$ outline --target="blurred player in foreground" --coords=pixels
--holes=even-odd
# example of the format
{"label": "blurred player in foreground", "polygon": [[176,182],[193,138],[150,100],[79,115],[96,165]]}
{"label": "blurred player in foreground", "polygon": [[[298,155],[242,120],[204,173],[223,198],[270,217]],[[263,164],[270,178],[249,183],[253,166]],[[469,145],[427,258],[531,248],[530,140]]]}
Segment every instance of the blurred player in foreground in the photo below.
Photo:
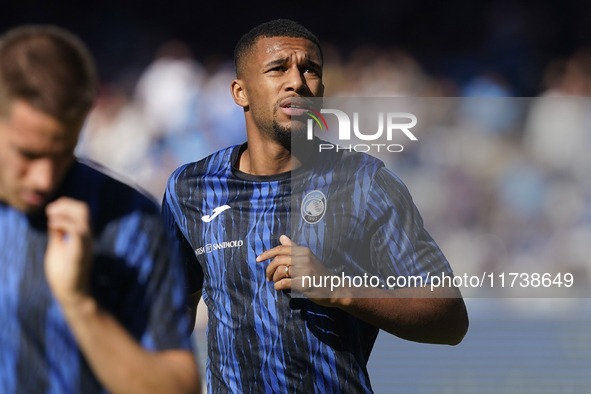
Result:
{"label": "blurred player in foreground", "polygon": [[73,154],[83,122],[95,99],[96,79],[93,62],[82,43],[68,32],[54,27],[31,26],[13,29],[0,37],[0,392],[4,394],[21,393],[98,393],[104,390],[114,393],[199,393],[199,377],[188,337],[189,319],[185,312],[182,268],[170,256],[158,208],[137,191],[77,161]]}
{"label": "blurred player in foreground", "polygon": [[[301,276],[323,277],[345,260],[375,268],[381,276],[411,273],[424,277],[440,273],[452,274],[449,264],[422,225],[422,221],[404,185],[384,167],[382,162],[368,155],[344,151],[323,153],[303,161],[292,155],[292,142],[300,140],[305,129],[292,130],[293,115],[300,115],[308,97],[323,97],[322,54],[317,38],[299,24],[284,19],[260,25],[240,39],[235,51],[237,79],[232,82],[233,99],[245,110],[247,143],[222,150],[198,162],[182,166],[170,178],[163,206],[163,213],[175,235],[189,272],[189,290],[196,305],[202,293],[209,315],[208,340],[209,347],[207,377],[211,393],[267,392],[298,393],[366,393],[372,391],[366,366],[372,348],[380,328],[407,340],[454,345],[461,341],[468,327],[466,308],[457,289],[438,289],[426,298],[392,298],[395,292],[381,289],[363,289],[363,299],[345,291],[319,296],[315,289],[302,287]],[[304,222],[299,214],[304,195],[295,195],[300,188],[309,196],[326,195],[326,201],[317,200],[316,210],[325,212],[321,219]],[[307,245],[297,246],[286,234],[296,233]],[[288,292],[294,286],[308,298],[295,298]],[[296,204],[296,217],[289,217],[292,201]],[[305,152],[319,152],[316,145]]]}

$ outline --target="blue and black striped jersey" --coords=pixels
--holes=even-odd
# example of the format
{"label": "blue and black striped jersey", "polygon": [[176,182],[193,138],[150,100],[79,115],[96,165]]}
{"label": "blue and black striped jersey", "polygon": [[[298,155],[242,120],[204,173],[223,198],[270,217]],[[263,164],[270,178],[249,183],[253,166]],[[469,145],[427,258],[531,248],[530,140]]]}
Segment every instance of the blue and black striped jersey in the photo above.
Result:
{"label": "blue and black striped jersey", "polygon": [[339,309],[320,306],[307,299],[276,291],[272,282],[266,282],[265,270],[270,261],[257,263],[255,259],[261,253],[278,245],[280,236],[286,234],[299,245],[308,247],[330,269],[336,272],[343,267],[361,274],[366,273],[384,278],[389,275],[420,275],[426,279],[428,274],[451,271],[446,259],[424,228],[419,214],[402,182],[384,167],[382,162],[366,154],[343,151],[323,152],[292,172],[269,176],[253,176],[233,168],[246,144],[220,151],[198,162],[182,166],[170,177],[163,205],[163,214],[176,239],[176,247],[182,251],[188,274],[188,292],[200,291],[209,311],[207,376],[209,391],[213,393],[363,393],[372,391],[366,366],[378,332],[377,328]]}
{"label": "blue and black striped jersey", "polygon": [[[188,318],[186,314],[183,269],[177,260],[171,260],[165,233],[158,207],[135,190],[82,163],[76,162],[68,174],[58,194],[86,202],[90,208],[95,243],[91,282],[92,293],[102,307],[116,317],[134,338],[146,349],[191,349]],[[0,202],[0,390],[3,394],[24,393],[100,393],[104,391],[83,357],[56,301],[50,291],[44,275],[44,257],[48,238],[45,214],[27,215],[5,204]]]}

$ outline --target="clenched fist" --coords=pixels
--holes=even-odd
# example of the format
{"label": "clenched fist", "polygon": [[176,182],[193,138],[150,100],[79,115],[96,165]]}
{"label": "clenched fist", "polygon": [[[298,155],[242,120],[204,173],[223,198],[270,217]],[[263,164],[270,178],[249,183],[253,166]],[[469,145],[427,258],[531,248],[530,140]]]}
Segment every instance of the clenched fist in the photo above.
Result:
{"label": "clenched fist", "polygon": [[[318,304],[326,306],[335,306],[339,304],[344,295],[343,289],[339,289],[332,291],[325,287],[318,288],[310,286],[311,282],[311,278],[317,278],[319,282],[330,274],[319,259],[315,256],[309,248],[298,246],[283,234],[280,238],[281,245],[266,251],[256,258],[256,262],[262,262],[271,258],[272,260],[266,269],[266,277],[268,281],[273,281],[275,290],[287,290],[291,289],[299,291],[312,301]],[[303,277],[307,277],[309,280],[304,282]]]}
{"label": "clenched fist", "polygon": [[50,288],[57,300],[64,306],[68,306],[89,297],[90,291],[90,276],[92,261],[93,238],[90,223],[89,209],[86,203],[66,197],[62,197],[46,207],[46,213],[48,220],[48,228],[49,238],[45,258],[45,274]]}

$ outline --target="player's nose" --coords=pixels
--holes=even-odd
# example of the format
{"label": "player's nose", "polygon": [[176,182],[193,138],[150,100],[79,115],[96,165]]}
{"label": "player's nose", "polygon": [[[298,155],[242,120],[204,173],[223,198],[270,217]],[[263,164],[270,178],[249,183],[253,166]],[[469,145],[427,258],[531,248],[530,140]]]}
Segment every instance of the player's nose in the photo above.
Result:
{"label": "player's nose", "polygon": [[292,67],[287,71],[286,76],[287,80],[285,86],[287,91],[293,91],[299,93],[305,92],[308,88],[306,80],[303,74],[298,67]]}
{"label": "player's nose", "polygon": [[36,192],[46,194],[54,190],[56,179],[56,166],[50,158],[40,158],[31,163],[30,164],[27,172],[26,183],[28,187]]}

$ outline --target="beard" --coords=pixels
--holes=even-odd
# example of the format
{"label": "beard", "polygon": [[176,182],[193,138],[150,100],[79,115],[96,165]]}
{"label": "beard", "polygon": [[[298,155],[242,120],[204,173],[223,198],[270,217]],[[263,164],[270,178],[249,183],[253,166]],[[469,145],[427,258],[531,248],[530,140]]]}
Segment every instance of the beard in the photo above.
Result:
{"label": "beard", "polygon": [[281,125],[274,119],[272,123],[271,137],[272,137],[277,141],[283,143],[287,143],[301,141],[305,140],[307,136],[307,130],[306,126],[299,121],[294,121],[290,122],[290,125]]}
{"label": "beard", "polygon": [[[301,141],[306,140],[307,134],[306,124],[301,120],[293,118],[292,121],[286,124],[280,124],[277,119],[280,106],[279,107],[280,99],[275,105],[273,109],[271,119],[261,122],[262,121],[257,122],[259,129],[267,136],[289,149],[292,141]],[[252,106],[253,116],[257,119],[264,119],[259,108]]]}
{"label": "beard", "polygon": [[289,125],[281,125],[275,120],[273,121],[271,134],[273,138],[291,153],[292,157],[296,157],[302,162],[306,161],[310,155],[315,150],[313,147],[316,141],[307,139],[307,128],[303,122],[299,121],[294,121],[293,118]]}
{"label": "beard", "polygon": [[292,116],[290,122],[280,123],[278,120],[281,103],[285,98],[280,98],[274,104],[269,117],[268,111],[265,115],[265,109],[255,105],[251,105],[251,110],[260,131],[268,137],[277,142],[290,151],[294,145],[301,146],[306,146],[314,142],[307,139],[307,131],[306,117],[302,115],[296,116]]}

